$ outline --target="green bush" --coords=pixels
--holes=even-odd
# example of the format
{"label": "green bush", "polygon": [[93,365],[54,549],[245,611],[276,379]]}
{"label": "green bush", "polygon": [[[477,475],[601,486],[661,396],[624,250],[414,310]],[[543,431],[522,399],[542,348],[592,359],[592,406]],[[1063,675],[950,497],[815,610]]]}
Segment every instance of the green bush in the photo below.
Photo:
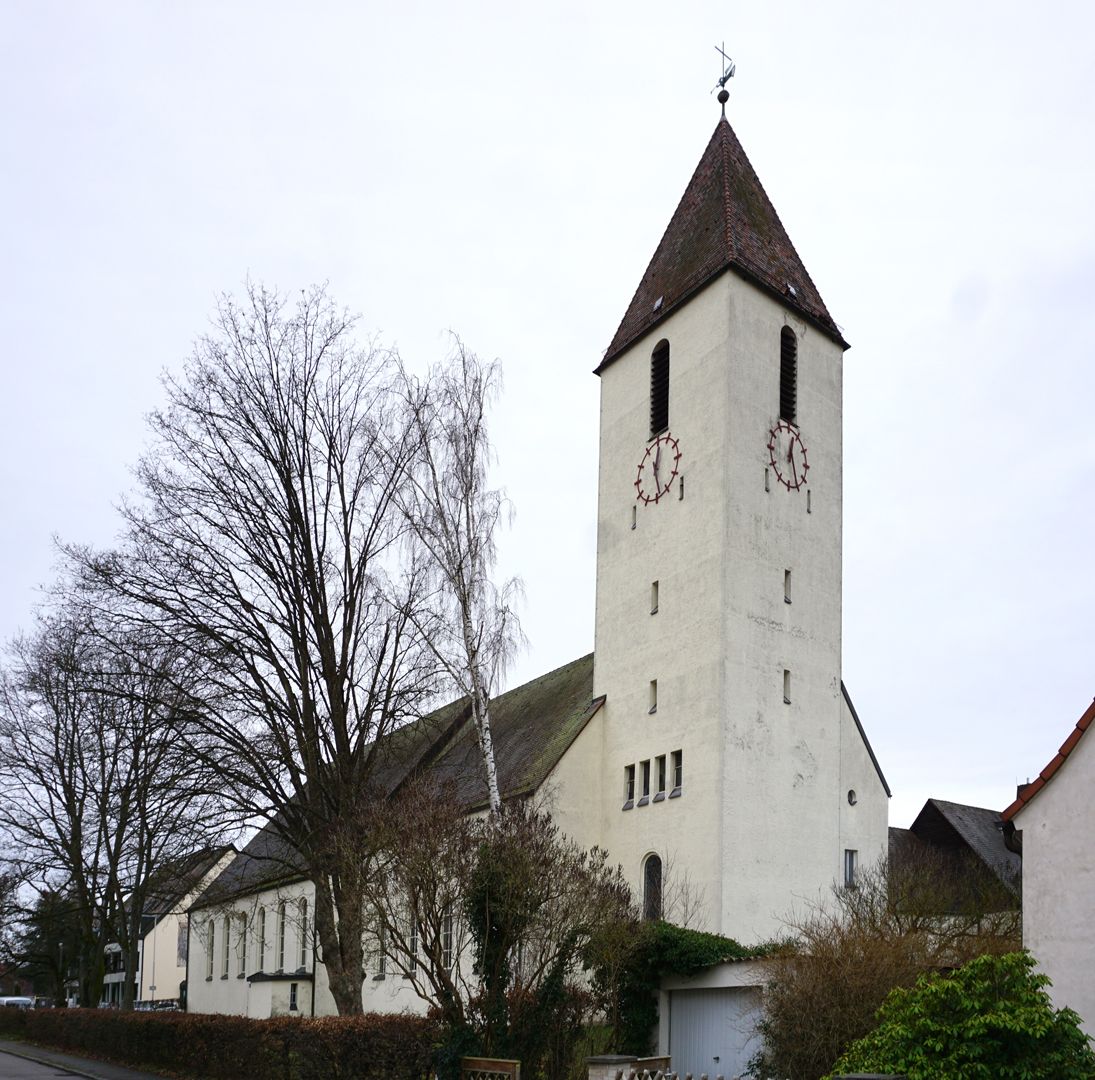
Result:
{"label": "green bush", "polygon": [[878,1012],[878,1028],[853,1044],[837,1062],[832,1075],[857,1072],[905,1073],[909,1080],[997,1080],[1004,1077],[1020,1080],[1091,1080],[1095,1075],[1095,1058],[1077,1015],[1070,1009],[1055,1010],[1044,988],[1050,980],[1033,972],[1034,959],[1026,952],[979,957],[947,976],[923,975],[913,988],[893,990]]}
{"label": "green bush", "polygon": [[234,1016],[123,1012],[87,1009],[6,1010],[0,1010],[0,1036],[21,1038],[36,1043],[138,1067],[159,1068],[208,1080],[350,1080],[378,1074],[389,1080],[421,1080],[433,1074],[433,1055],[441,1034],[435,1021],[405,1014],[352,1017],[251,1019]]}

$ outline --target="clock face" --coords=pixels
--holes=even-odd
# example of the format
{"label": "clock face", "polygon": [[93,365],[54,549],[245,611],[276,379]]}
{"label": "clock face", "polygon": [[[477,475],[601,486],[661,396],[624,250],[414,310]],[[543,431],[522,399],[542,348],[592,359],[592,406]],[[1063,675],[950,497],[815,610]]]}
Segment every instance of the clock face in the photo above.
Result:
{"label": "clock face", "polygon": [[775,473],[777,480],[789,490],[797,490],[804,486],[809,468],[806,449],[799,433],[790,423],[781,420],[775,427],[771,429],[767,446],[770,454],[770,464]]}
{"label": "clock face", "polygon": [[681,455],[678,442],[667,430],[650,443],[638,467],[635,485],[638,500],[646,504],[658,502],[667,495],[674,479],[678,474]]}

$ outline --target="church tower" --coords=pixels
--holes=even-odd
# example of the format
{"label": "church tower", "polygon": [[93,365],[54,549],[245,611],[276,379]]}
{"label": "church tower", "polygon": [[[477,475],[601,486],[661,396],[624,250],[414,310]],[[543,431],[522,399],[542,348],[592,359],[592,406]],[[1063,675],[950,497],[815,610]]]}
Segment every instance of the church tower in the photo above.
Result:
{"label": "church tower", "polygon": [[603,696],[601,833],[614,860],[619,860],[649,913],[753,942],[780,932],[782,918],[885,853],[888,791],[841,680],[842,366],[846,342],[802,263],[725,116],[719,122],[597,371],[601,381],[599,502],[594,691]]}

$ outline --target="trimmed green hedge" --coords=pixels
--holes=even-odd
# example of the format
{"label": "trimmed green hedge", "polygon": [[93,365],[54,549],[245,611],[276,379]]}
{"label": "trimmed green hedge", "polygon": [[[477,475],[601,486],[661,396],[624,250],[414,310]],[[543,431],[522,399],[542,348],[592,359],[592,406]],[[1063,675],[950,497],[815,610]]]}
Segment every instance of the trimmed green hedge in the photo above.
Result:
{"label": "trimmed green hedge", "polygon": [[250,1019],[236,1016],[130,1012],[88,1009],[0,1010],[0,1037],[19,1038],[79,1054],[86,1054],[139,1068],[162,1069],[207,1080],[356,1080],[369,1076],[382,1076],[387,1080],[422,1080],[432,1075],[434,1053],[442,1035],[437,1022],[417,1016],[372,1014],[356,1017]]}

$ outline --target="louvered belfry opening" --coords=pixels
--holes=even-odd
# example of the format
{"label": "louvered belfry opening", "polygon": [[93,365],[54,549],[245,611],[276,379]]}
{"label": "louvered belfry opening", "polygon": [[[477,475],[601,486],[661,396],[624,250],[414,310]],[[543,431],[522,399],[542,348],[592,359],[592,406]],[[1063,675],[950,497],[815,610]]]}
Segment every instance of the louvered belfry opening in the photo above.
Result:
{"label": "louvered belfry opening", "polygon": [[796,423],[797,385],[797,341],[793,330],[785,325],[781,332],[780,365],[780,419],[792,424]]}
{"label": "louvered belfry opening", "polygon": [[650,429],[651,438],[668,429],[669,423],[669,387],[670,349],[668,341],[663,340],[656,347],[652,355],[651,366]]}

